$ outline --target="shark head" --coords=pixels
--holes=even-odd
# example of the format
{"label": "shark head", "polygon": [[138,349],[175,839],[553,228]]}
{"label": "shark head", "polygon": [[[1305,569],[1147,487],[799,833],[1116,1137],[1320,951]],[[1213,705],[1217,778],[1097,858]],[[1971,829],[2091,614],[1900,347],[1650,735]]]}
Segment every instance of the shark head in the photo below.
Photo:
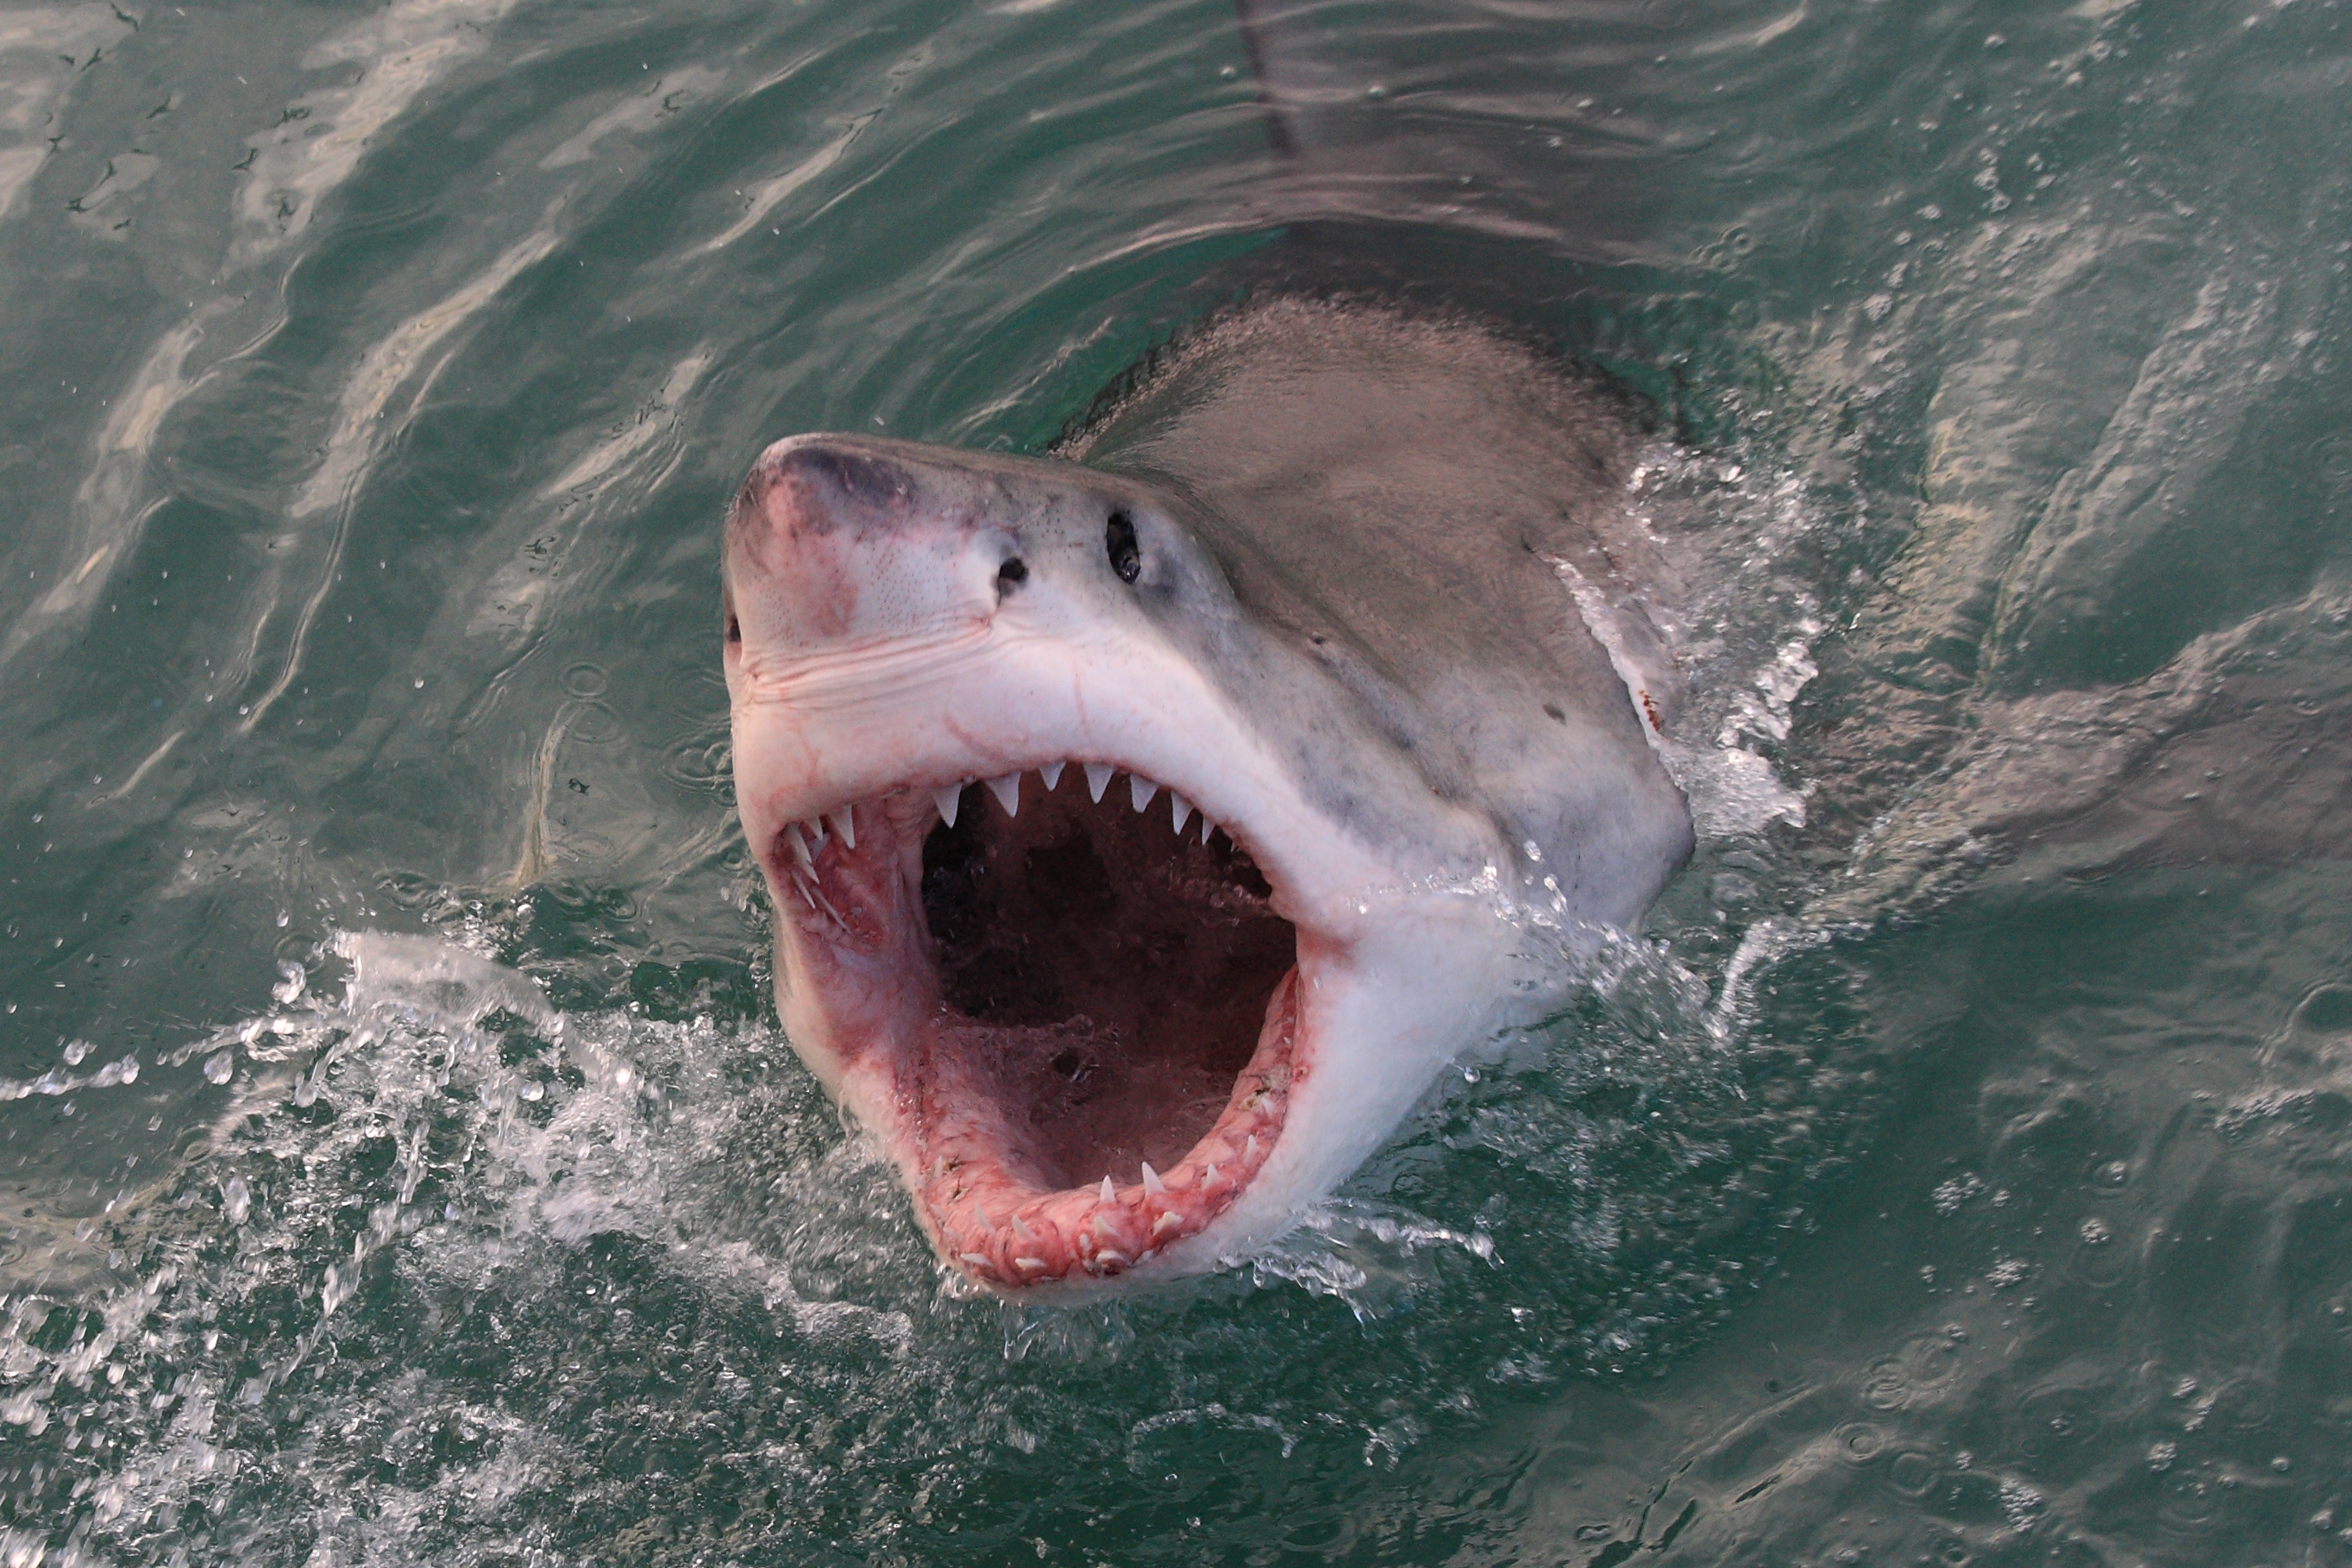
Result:
{"label": "shark head", "polygon": [[[820,434],[780,441],[760,458],[733,506],[725,541],[725,653],[740,813],[775,910],[777,1005],[788,1039],[847,1111],[880,1139],[946,1265],[1000,1292],[1070,1289],[1213,1268],[1265,1243],[1339,1183],[1391,1131],[1454,1051],[1506,1022],[1514,931],[1480,896],[1541,852],[1508,810],[1458,786],[1462,747],[1446,743],[1458,696],[1419,707],[1379,677],[1381,649],[1328,623],[1242,526],[1181,484],[1067,463]],[[1607,922],[1637,915],[1680,847],[1641,846],[1654,866],[1617,880],[1578,915]],[[1654,768],[1629,716],[1617,751]]]}

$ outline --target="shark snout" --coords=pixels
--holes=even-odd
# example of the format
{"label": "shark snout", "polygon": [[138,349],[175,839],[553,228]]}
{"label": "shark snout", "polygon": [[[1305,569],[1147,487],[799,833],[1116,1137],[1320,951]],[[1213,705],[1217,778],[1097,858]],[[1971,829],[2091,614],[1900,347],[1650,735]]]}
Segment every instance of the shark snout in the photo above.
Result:
{"label": "shark snout", "polygon": [[789,658],[838,642],[934,636],[984,620],[997,608],[1007,583],[1025,575],[1014,538],[951,485],[885,447],[845,437],[810,435],[781,442],[763,454],[738,496],[730,527],[728,574],[730,601],[744,619],[743,633],[773,658]]}

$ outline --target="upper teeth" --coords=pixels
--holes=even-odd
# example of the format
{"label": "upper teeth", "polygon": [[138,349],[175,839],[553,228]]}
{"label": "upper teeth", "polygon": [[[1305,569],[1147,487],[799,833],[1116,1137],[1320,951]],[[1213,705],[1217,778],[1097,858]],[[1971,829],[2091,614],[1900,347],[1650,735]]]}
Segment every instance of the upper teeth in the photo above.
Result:
{"label": "upper teeth", "polygon": [[[982,781],[1010,816],[1017,816],[1020,808],[1022,772],[1017,771]],[[934,787],[931,792],[941,822],[952,828],[958,821],[961,792],[974,781],[968,779]],[[1113,763],[1091,762],[1081,764],[1090,797],[1098,804],[1120,770]],[[1135,810],[1141,813],[1164,786],[1143,774],[1129,773],[1129,799]],[[1172,827],[1180,836],[1199,809],[1181,794],[1170,789]],[[1036,768],[1046,795],[1055,792],[1068,763],[1057,761]],[[846,806],[834,815],[845,841],[856,847]],[[1204,813],[1200,813],[1202,843],[1206,844],[1216,826]]]}
{"label": "upper teeth", "polygon": [[[836,835],[847,850],[856,850],[858,839],[855,803],[847,803],[803,821],[786,823],[783,832],[794,862],[803,874],[816,876],[816,857]],[[962,791],[975,781],[966,779],[932,787],[930,792],[940,820],[951,828],[958,821]],[[1023,773],[1017,771],[982,781],[1009,816],[1018,816]],[[1118,769],[1112,763],[1082,763],[1090,797],[1098,804]],[[1129,773],[1129,799],[1135,810],[1141,813],[1164,786],[1143,774]],[[1181,836],[1198,809],[1185,796],[1170,789],[1172,827]],[[1067,763],[1056,762],[1037,768],[1046,794],[1056,789]],[[1202,843],[1206,844],[1216,825],[1200,812]],[[903,786],[891,795],[904,794]]]}

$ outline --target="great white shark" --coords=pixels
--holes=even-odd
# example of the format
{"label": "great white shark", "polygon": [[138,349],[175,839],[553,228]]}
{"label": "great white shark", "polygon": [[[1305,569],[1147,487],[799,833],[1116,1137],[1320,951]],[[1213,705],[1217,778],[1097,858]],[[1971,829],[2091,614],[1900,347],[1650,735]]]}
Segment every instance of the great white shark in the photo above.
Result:
{"label": "great white shark", "polygon": [[1657,749],[1675,697],[1673,574],[1627,502],[1638,436],[1620,404],[1548,357],[1469,319],[1276,297],[1196,331],[1058,456],[1032,458],[828,433],[780,440],[756,460],[724,529],[724,642],[739,809],[775,911],[777,1007],[790,1044],[889,1154],[945,1264],[1000,1292],[1068,1289],[1212,1269],[1265,1245],[1378,1148],[1458,1052],[1559,1006],[1558,986],[1529,985],[1524,910],[1586,934],[1633,925],[1693,848],[1691,816]]}

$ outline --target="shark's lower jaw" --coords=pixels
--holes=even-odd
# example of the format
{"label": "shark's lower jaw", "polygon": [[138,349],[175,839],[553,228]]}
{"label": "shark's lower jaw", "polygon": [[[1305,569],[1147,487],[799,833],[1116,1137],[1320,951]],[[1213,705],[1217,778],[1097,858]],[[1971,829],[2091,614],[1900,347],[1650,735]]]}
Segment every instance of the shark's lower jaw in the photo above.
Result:
{"label": "shark's lower jaw", "polygon": [[1208,1229],[1249,1188],[1279,1142],[1293,1089],[1314,1062],[1299,966],[1313,963],[1248,850],[1176,795],[1108,763],[1071,763],[1005,775],[989,783],[913,781],[779,829],[765,857],[779,907],[782,1011],[797,1044],[824,1050],[842,1100],[879,1135],[914,1195],[918,1216],[951,1268],[993,1289],[1017,1289],[1120,1276]]}

